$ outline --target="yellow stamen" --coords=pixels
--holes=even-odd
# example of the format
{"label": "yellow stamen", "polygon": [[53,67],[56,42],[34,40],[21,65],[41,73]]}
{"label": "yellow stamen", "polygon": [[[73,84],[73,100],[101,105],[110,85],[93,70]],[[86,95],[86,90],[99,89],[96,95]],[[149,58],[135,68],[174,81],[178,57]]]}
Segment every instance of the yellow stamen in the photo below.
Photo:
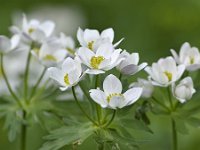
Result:
{"label": "yellow stamen", "polygon": [[109,103],[112,97],[116,96],[123,97],[123,94],[117,93],[113,93],[108,96],[107,97],[107,102]]}
{"label": "yellow stamen", "polygon": [[70,54],[75,55],[75,54],[74,50],[70,48],[66,48],[66,49]]}
{"label": "yellow stamen", "polygon": [[46,55],[43,59],[45,60],[52,61],[57,61],[57,59],[52,55],[48,55],[50,54]]}
{"label": "yellow stamen", "polygon": [[194,64],[194,57],[190,57],[190,64]]}
{"label": "yellow stamen", "polygon": [[172,73],[171,73],[167,71],[165,71],[164,73],[167,77],[169,82],[170,81],[172,80]]}
{"label": "yellow stamen", "polygon": [[92,42],[88,42],[88,48],[91,50],[93,50],[93,47],[94,41],[90,41]]}
{"label": "yellow stamen", "polygon": [[37,54],[35,55],[39,55],[40,48],[33,48],[33,51]]}
{"label": "yellow stamen", "polygon": [[67,73],[64,77],[64,82],[67,84],[65,85],[70,85],[68,74]]}
{"label": "yellow stamen", "polygon": [[33,28],[29,28],[28,33],[30,34],[36,30]]}
{"label": "yellow stamen", "polygon": [[104,57],[102,56],[96,56],[98,57],[94,56],[93,56],[90,61],[90,63],[92,67],[92,68],[97,69],[98,69],[99,66],[104,59]]}

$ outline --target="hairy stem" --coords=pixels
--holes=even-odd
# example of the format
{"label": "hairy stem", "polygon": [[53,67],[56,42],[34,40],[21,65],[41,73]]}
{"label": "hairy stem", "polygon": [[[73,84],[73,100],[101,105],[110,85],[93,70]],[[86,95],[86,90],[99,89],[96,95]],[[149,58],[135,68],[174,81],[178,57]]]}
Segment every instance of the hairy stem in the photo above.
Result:
{"label": "hairy stem", "polygon": [[[21,150],[26,150],[26,141],[27,137],[26,139],[27,133],[27,128],[25,124],[22,124],[21,131]],[[24,120],[26,117],[26,113],[27,112],[23,111],[23,116]]]}
{"label": "hairy stem", "polygon": [[31,58],[31,52],[29,51],[27,59],[25,71],[24,76],[24,96],[25,100],[27,100],[28,90],[28,84],[29,70]]}
{"label": "hairy stem", "polygon": [[107,127],[112,123],[114,119],[116,114],[116,110],[114,110],[111,118],[107,124],[104,126]]}
{"label": "hairy stem", "polygon": [[178,150],[178,145],[177,138],[176,125],[174,120],[172,117],[171,121],[172,127],[172,138],[173,142],[172,140],[173,144],[173,150]]}
{"label": "hairy stem", "polygon": [[7,87],[10,93],[20,107],[22,107],[22,105],[19,98],[17,96],[12,89],[7,77],[4,69],[3,58],[3,54],[1,54],[1,71],[4,79]]}
{"label": "hairy stem", "polygon": [[44,76],[46,72],[46,68],[45,67],[41,74],[34,87],[33,88],[33,89],[31,93],[31,98],[32,98],[36,91],[38,87]]}
{"label": "hairy stem", "polygon": [[73,85],[72,90],[75,101],[80,109],[83,113],[88,119],[89,120],[94,124],[97,125],[99,125],[91,118],[90,117],[85,111],[80,104],[78,100],[76,95],[74,86]]}

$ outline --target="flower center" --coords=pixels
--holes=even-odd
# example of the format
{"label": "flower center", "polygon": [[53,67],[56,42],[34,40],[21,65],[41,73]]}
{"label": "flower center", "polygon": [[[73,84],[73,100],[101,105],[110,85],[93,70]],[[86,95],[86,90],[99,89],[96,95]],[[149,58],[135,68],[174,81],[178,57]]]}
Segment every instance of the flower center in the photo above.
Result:
{"label": "flower center", "polygon": [[112,93],[111,95],[110,93],[108,97],[107,95],[107,99],[106,99],[108,103],[109,103],[112,98],[116,96],[117,97],[123,97],[123,94],[119,93]]}
{"label": "flower center", "polygon": [[190,64],[194,64],[194,57],[191,57],[190,55]]}
{"label": "flower center", "polygon": [[57,61],[57,59],[52,55],[47,54],[43,59],[45,60],[52,61]]}
{"label": "flower center", "polygon": [[94,56],[93,56],[90,61],[90,63],[92,67],[92,68],[97,69],[98,69],[98,68],[100,64],[105,58],[102,56],[96,56],[98,57]]}
{"label": "flower center", "polygon": [[36,30],[33,28],[29,28],[28,33],[30,34]]}
{"label": "flower center", "polygon": [[65,85],[70,85],[68,74],[67,73],[64,77],[64,82],[67,84]]}
{"label": "flower center", "polygon": [[172,80],[172,73],[171,73],[167,71],[165,71],[164,73],[167,77],[169,82],[170,81]]}
{"label": "flower center", "polygon": [[70,54],[75,55],[75,54],[74,50],[70,48],[66,48],[66,49]]}
{"label": "flower center", "polygon": [[92,42],[88,42],[88,48],[91,50],[93,50],[93,47],[94,41],[90,41]]}

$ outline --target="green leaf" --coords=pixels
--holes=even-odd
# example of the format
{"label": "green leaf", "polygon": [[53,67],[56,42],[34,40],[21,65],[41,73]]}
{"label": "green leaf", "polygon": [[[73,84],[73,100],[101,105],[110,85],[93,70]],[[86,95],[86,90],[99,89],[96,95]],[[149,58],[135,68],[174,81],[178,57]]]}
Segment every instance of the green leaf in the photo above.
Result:
{"label": "green leaf", "polygon": [[50,134],[45,137],[46,140],[49,140],[39,149],[42,150],[57,150],[61,148],[66,145],[79,145],[90,136],[94,133],[95,127],[90,123],[82,123],[72,126],[64,126],[58,129],[51,131]]}
{"label": "green leaf", "polygon": [[186,122],[193,127],[198,128],[196,127],[200,127],[200,119],[195,117],[191,117],[187,119]]}

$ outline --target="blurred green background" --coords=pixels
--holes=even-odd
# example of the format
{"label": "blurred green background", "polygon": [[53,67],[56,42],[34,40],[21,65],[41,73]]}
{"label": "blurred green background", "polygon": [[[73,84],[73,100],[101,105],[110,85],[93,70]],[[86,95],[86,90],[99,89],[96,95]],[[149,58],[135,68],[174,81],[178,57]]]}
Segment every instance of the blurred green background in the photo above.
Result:
{"label": "blurred green background", "polygon": [[[171,55],[169,50],[172,48],[178,50],[183,42],[189,42],[195,46],[200,47],[200,0],[119,0],[1,0],[0,9],[0,34],[9,34],[8,27],[12,25],[13,17],[16,22],[17,20],[14,14],[20,14],[23,12],[29,15],[39,14],[39,10],[45,13],[41,13],[44,18],[48,11],[56,14],[55,8],[62,8],[63,12],[61,16],[61,20],[66,28],[67,33],[75,37],[76,33],[76,29],[80,26],[83,28],[95,28],[101,30],[110,27],[114,28],[115,32],[115,41],[119,40],[123,36],[125,39],[120,47],[129,51],[136,51],[140,53],[140,57],[142,61],[146,61],[150,63],[157,60],[159,58]],[[152,117],[152,121],[151,127],[154,132],[154,135],[143,133],[135,133],[142,142],[140,144],[142,150],[170,150],[170,128],[169,119],[162,116],[155,116],[148,114]],[[200,129],[191,129],[190,134],[188,135],[178,135],[180,140],[179,143],[180,150],[200,150]],[[29,137],[28,141],[29,145],[29,150],[36,150],[42,143],[41,136],[46,133],[36,126],[29,129]],[[18,141],[10,144],[7,140],[5,130],[0,130],[0,150],[17,150],[18,145]],[[2,129],[3,125],[1,120],[0,129]],[[88,149],[85,143],[85,149]],[[67,25],[70,24],[73,28]],[[65,9],[70,11],[64,11]]]}

